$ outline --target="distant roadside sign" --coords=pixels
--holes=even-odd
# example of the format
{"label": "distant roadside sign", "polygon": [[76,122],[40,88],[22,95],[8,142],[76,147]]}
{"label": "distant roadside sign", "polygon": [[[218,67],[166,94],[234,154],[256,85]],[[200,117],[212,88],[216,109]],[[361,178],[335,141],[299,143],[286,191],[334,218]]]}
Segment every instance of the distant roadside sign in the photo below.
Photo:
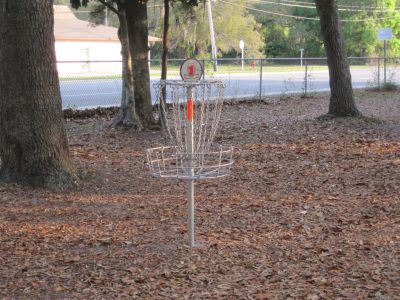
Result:
{"label": "distant roadside sign", "polygon": [[242,51],[244,48],[244,42],[245,41],[241,40],[239,42],[239,47]]}
{"label": "distant roadside sign", "polygon": [[393,33],[392,28],[380,28],[378,31],[378,40],[380,41],[391,40],[393,35]]}

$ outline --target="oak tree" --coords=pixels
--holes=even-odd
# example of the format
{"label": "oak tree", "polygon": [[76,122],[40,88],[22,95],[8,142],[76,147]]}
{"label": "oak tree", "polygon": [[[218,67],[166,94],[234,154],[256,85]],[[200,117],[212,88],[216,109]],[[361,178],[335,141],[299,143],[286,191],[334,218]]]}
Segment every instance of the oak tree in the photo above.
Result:
{"label": "oak tree", "polygon": [[1,162],[0,179],[5,181],[16,182],[42,187],[58,189],[65,189],[75,186],[76,180],[73,165],[70,158],[68,141],[63,122],[60,91],[56,62],[53,27],[54,21],[52,0],[16,0],[12,1],[0,0],[0,110],[0,158]]}
{"label": "oak tree", "polygon": [[340,21],[338,11],[336,0],[315,0],[316,6],[320,19],[321,33],[323,38],[329,70],[331,95],[330,100],[328,116],[346,117],[351,116],[359,116],[361,115],[355,104],[352,86],[350,69],[344,40]]}
{"label": "oak tree", "polygon": [[[112,123],[113,127],[119,126],[135,128],[137,130],[143,130],[143,125],[137,112],[135,94],[135,79],[133,73],[133,69],[128,32],[128,26],[126,18],[125,1],[121,0],[97,0],[98,3],[117,15],[119,24],[118,35],[121,45],[122,69],[122,80],[121,103],[119,110]],[[91,0],[70,0],[70,3],[73,8],[77,9],[82,6],[86,7]],[[149,85],[151,82],[142,82],[140,83]],[[141,77],[137,80],[141,81]]]}
{"label": "oak tree", "polygon": [[129,45],[132,62],[132,70],[135,92],[135,106],[141,122],[145,128],[152,128],[157,125],[153,115],[151,97],[150,76],[148,60],[148,53],[149,49],[148,42],[147,0],[127,0],[122,2],[121,5],[124,9],[126,14],[126,20],[128,32]]}

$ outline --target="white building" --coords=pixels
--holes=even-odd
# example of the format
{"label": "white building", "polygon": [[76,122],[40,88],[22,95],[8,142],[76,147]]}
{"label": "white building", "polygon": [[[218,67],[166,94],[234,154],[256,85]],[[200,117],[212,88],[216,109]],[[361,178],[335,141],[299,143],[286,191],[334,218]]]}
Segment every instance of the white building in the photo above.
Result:
{"label": "white building", "polygon": [[[58,65],[59,74],[81,73],[121,73],[121,47],[117,32],[117,28],[100,25],[94,26],[88,22],[77,19],[68,6],[55,5],[54,8],[54,22],[55,46]],[[159,41],[160,39],[149,36],[149,43]],[[87,61],[97,61],[92,63],[87,63]]]}

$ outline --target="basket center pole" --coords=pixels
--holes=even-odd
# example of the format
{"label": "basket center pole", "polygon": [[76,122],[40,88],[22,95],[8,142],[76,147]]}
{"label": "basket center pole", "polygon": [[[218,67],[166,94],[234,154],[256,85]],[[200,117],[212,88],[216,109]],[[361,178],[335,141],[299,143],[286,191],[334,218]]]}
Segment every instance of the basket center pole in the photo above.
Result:
{"label": "basket center pole", "polygon": [[186,124],[187,128],[186,133],[186,142],[188,161],[188,170],[189,174],[187,199],[188,201],[188,228],[189,244],[191,247],[195,246],[195,240],[194,233],[195,229],[194,218],[194,178],[193,180],[194,172],[193,162],[194,142],[193,138],[194,128],[194,123],[193,125],[194,117],[194,97],[193,86],[187,86],[187,116]]}

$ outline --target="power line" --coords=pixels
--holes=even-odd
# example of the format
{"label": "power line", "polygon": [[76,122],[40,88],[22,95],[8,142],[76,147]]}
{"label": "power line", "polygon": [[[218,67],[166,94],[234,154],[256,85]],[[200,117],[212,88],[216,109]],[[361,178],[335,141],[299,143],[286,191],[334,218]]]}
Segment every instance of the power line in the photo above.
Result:
{"label": "power line", "polygon": [[[240,5],[226,1],[222,0],[219,1],[233,6],[244,8],[248,10],[260,12],[267,14],[285,17],[287,17],[299,20],[309,20],[318,21],[321,19],[317,18],[305,17],[280,13],[264,10],[254,8],[243,5]],[[355,20],[347,19],[343,19],[342,22],[366,22],[371,20],[372,19],[365,19]],[[383,17],[379,18],[374,18],[373,20],[380,20],[392,18],[393,17]]]}
{"label": "power line", "polygon": [[[286,1],[290,3],[274,2],[266,0],[248,0],[246,1],[258,3],[263,3],[281,6],[294,7],[305,8],[312,9],[316,9],[315,5],[311,6],[305,5],[299,3],[305,3],[312,4],[307,2],[288,1]],[[339,12],[340,11],[359,12],[389,12],[392,10],[384,9],[380,9],[366,8],[362,9],[348,8],[344,8],[338,7]]]}
{"label": "power line", "polygon": [[300,4],[296,4],[280,3],[270,1],[266,0],[246,0],[249,2],[263,3],[276,5],[281,6],[295,7],[306,8],[315,9],[315,6],[308,6]]}
{"label": "power line", "polygon": [[296,19],[311,20],[319,21],[319,18],[314,18],[304,17],[292,15],[285,14],[274,12],[264,10],[253,8],[247,6],[241,5],[236,4],[222,0],[219,1],[233,6],[235,6],[245,8],[248,10],[250,10],[264,13],[274,15],[288,17]]}
{"label": "power line", "polygon": [[[362,5],[352,5],[354,4],[348,5],[342,4],[338,4],[338,7],[356,8],[364,8],[364,7],[368,9],[372,9],[373,10],[378,8],[378,6],[373,7],[373,6],[366,7]],[[293,0],[281,0],[284,1],[295,1]],[[400,10],[400,7],[393,7],[398,10],[399,8]]]}
{"label": "power line", "polygon": [[[377,7],[357,5],[347,5],[337,4],[338,8],[343,8],[343,9],[347,8],[352,9],[359,9],[362,11],[368,10],[381,11],[392,11],[392,10],[385,8],[387,9],[380,9]],[[309,2],[293,0],[279,0],[279,2],[275,2],[275,4],[284,4],[281,2],[288,3],[302,5],[308,5],[311,7],[315,7],[315,2]],[[400,7],[396,7],[393,9],[398,10],[400,9]],[[258,0],[261,1],[263,0]]]}

